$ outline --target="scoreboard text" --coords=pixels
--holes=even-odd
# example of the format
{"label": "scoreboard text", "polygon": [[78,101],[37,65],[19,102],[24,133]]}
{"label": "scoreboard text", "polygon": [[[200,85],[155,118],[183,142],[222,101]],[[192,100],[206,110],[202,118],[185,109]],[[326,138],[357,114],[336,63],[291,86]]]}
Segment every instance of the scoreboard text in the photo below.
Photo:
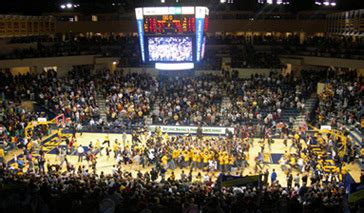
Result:
{"label": "scoreboard text", "polygon": [[175,34],[175,33],[179,34],[186,33],[195,33],[195,17],[192,15],[163,15],[159,16],[146,16],[144,19],[144,33],[147,34],[166,34],[171,33]]}

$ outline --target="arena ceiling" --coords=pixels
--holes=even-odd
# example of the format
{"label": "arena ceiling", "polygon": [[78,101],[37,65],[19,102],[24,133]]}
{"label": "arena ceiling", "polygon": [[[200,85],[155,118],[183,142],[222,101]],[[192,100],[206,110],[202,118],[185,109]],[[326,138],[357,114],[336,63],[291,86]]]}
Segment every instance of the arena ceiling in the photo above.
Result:
{"label": "arena ceiling", "polygon": [[[46,12],[55,12],[62,11],[60,7],[61,4],[68,3],[79,4],[80,7],[72,9],[77,12],[90,13],[123,12],[132,10],[134,7],[141,6],[162,5],[159,0],[1,0],[2,6],[0,9],[0,14],[6,14],[13,13],[31,15],[39,15]],[[321,6],[314,5],[315,0],[290,0],[291,4],[284,6],[266,6],[258,4],[258,0],[234,0],[234,4],[220,4],[220,0],[179,0],[180,4],[190,4],[206,5],[212,10],[236,10],[255,11],[259,12],[263,10],[268,11],[293,12],[305,10],[345,10],[360,9],[364,8],[364,0],[336,0],[338,5],[334,8],[332,8]],[[165,0],[167,5],[173,3],[177,0]]]}

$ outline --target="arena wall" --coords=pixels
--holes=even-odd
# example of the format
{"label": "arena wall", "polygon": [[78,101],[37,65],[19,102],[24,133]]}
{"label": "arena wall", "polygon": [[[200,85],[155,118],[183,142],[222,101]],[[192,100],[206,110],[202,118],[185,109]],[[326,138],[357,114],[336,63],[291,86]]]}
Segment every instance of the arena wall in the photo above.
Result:
{"label": "arena wall", "polygon": [[260,69],[242,68],[232,68],[232,70],[237,70],[239,72],[239,76],[240,78],[244,78],[246,79],[251,77],[251,75],[253,75],[257,74],[265,76],[269,76],[270,72],[274,72],[277,73],[281,71],[282,70],[276,69]]}
{"label": "arena wall", "polygon": [[79,22],[56,22],[56,33],[63,33],[67,32],[78,33],[84,33],[88,32],[99,33],[117,32],[130,33],[137,32],[136,23],[136,21],[107,21],[107,23],[102,21],[98,22],[86,21],[81,21]]}
{"label": "arena wall", "polygon": [[297,56],[283,55],[285,56],[281,56],[281,59],[282,63],[286,64],[299,65],[307,65],[320,66],[345,68],[356,69],[364,69],[364,60],[347,59],[337,58],[322,57],[310,56]]}
{"label": "arena wall", "polygon": [[246,32],[305,32],[309,34],[313,34],[319,32],[327,32],[326,25],[326,20],[209,20],[209,32],[239,32],[243,31]]}
{"label": "arena wall", "polygon": [[35,49],[37,48],[37,43],[33,42],[35,43],[19,44],[8,44],[4,42],[0,42],[1,47],[0,50],[0,54],[7,54],[11,53],[15,50],[28,49],[32,48]]}
{"label": "arena wall", "polygon": [[[46,67],[57,67],[57,72],[59,77],[65,76],[73,66],[82,65],[94,65],[94,70],[107,69],[113,71],[118,69],[122,69],[126,72],[148,73],[154,76],[158,76],[159,72],[153,68],[141,67],[119,68],[117,67],[118,57],[102,57],[99,55],[85,55],[83,56],[69,56],[59,57],[37,58],[18,59],[0,60],[0,69],[9,69],[17,73],[23,73],[25,69],[33,72],[41,72]],[[334,58],[303,56],[282,56],[281,60],[283,64],[290,64],[293,71],[300,67],[305,66],[333,67],[364,70],[364,60],[359,60]],[[249,78],[253,74],[260,74],[268,76],[271,71],[280,72],[280,69],[265,69],[243,68],[232,68],[232,70],[238,70],[240,78]],[[205,74],[223,75],[219,70],[197,70],[196,75]],[[360,71],[361,74],[364,71]]]}
{"label": "arena wall", "polygon": [[15,71],[18,73],[19,67],[23,68],[22,70],[27,67],[31,70],[37,72],[42,72],[44,67],[57,67],[57,75],[60,77],[65,76],[68,72],[68,71],[72,70],[73,66],[82,65],[94,65],[95,68],[100,69],[105,69],[116,70],[116,64],[112,62],[118,61],[118,58],[111,57],[103,58],[97,55],[86,55],[84,56],[70,56],[58,57],[38,58],[20,59],[0,60],[0,69],[11,69],[11,71],[16,67]]}
{"label": "arena wall", "polygon": [[[298,32],[304,32],[308,34],[323,33],[327,32],[327,25],[325,20],[232,20],[234,19],[228,20],[209,20],[209,33],[224,32]],[[56,22],[56,33],[64,33],[68,32],[77,33],[85,33],[89,32],[98,33],[137,33],[136,20],[126,20],[124,21],[107,21],[107,25],[105,21],[92,22],[94,21],[65,22]]]}

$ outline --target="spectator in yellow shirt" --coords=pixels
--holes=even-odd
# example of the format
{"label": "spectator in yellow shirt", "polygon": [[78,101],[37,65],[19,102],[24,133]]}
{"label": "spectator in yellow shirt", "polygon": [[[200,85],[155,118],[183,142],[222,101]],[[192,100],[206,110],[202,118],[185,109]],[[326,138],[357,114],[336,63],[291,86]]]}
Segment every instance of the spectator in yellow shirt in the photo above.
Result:
{"label": "spectator in yellow shirt", "polygon": [[162,159],[161,157],[161,162],[163,167],[166,168],[168,164],[168,156],[167,155],[163,155]]}
{"label": "spectator in yellow shirt", "polygon": [[183,158],[184,162],[183,163],[183,167],[187,167],[190,163],[190,154],[188,150],[184,150],[186,151],[183,151]]}
{"label": "spectator in yellow shirt", "polygon": [[2,148],[0,148],[0,163],[3,163],[4,162],[5,154],[4,149]]}
{"label": "spectator in yellow shirt", "polygon": [[11,149],[15,149],[16,148],[17,138],[16,136],[12,136],[11,139],[10,143]]}
{"label": "spectator in yellow shirt", "polygon": [[207,167],[209,162],[208,162],[210,158],[210,156],[208,152],[204,152],[203,154],[202,152],[203,163],[203,167]]}
{"label": "spectator in yellow shirt", "polygon": [[232,167],[233,167],[235,162],[235,158],[231,155],[229,156],[228,157],[228,171],[231,172]]}
{"label": "spectator in yellow shirt", "polygon": [[219,166],[219,170],[224,171],[225,164],[224,157],[221,153],[218,158]]}
{"label": "spectator in yellow shirt", "polygon": [[228,171],[229,165],[229,157],[226,153],[223,158],[224,164],[223,172],[224,172]]}
{"label": "spectator in yellow shirt", "polygon": [[176,149],[172,151],[172,158],[174,162],[177,166],[180,166],[179,160],[180,154],[180,150]]}
{"label": "spectator in yellow shirt", "polygon": [[105,144],[109,145],[107,146],[110,147],[110,140],[108,135],[106,135],[102,144],[104,145]]}
{"label": "spectator in yellow shirt", "polygon": [[192,170],[194,168],[198,168],[198,164],[200,160],[199,159],[199,155],[200,155],[196,150],[193,154],[192,152],[192,162],[191,166]]}
{"label": "spectator in yellow shirt", "polygon": [[119,145],[116,141],[113,146],[114,156],[115,160],[119,151]]}

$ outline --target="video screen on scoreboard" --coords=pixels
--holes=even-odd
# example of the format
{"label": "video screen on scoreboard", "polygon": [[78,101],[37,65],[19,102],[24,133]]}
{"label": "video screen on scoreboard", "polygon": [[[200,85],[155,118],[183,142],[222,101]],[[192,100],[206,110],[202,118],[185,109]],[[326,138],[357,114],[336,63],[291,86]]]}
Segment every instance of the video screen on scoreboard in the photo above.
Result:
{"label": "video screen on scoreboard", "polygon": [[192,37],[183,36],[179,37],[148,37],[147,43],[148,49],[148,58],[150,62],[182,62],[193,61],[193,46]]}

